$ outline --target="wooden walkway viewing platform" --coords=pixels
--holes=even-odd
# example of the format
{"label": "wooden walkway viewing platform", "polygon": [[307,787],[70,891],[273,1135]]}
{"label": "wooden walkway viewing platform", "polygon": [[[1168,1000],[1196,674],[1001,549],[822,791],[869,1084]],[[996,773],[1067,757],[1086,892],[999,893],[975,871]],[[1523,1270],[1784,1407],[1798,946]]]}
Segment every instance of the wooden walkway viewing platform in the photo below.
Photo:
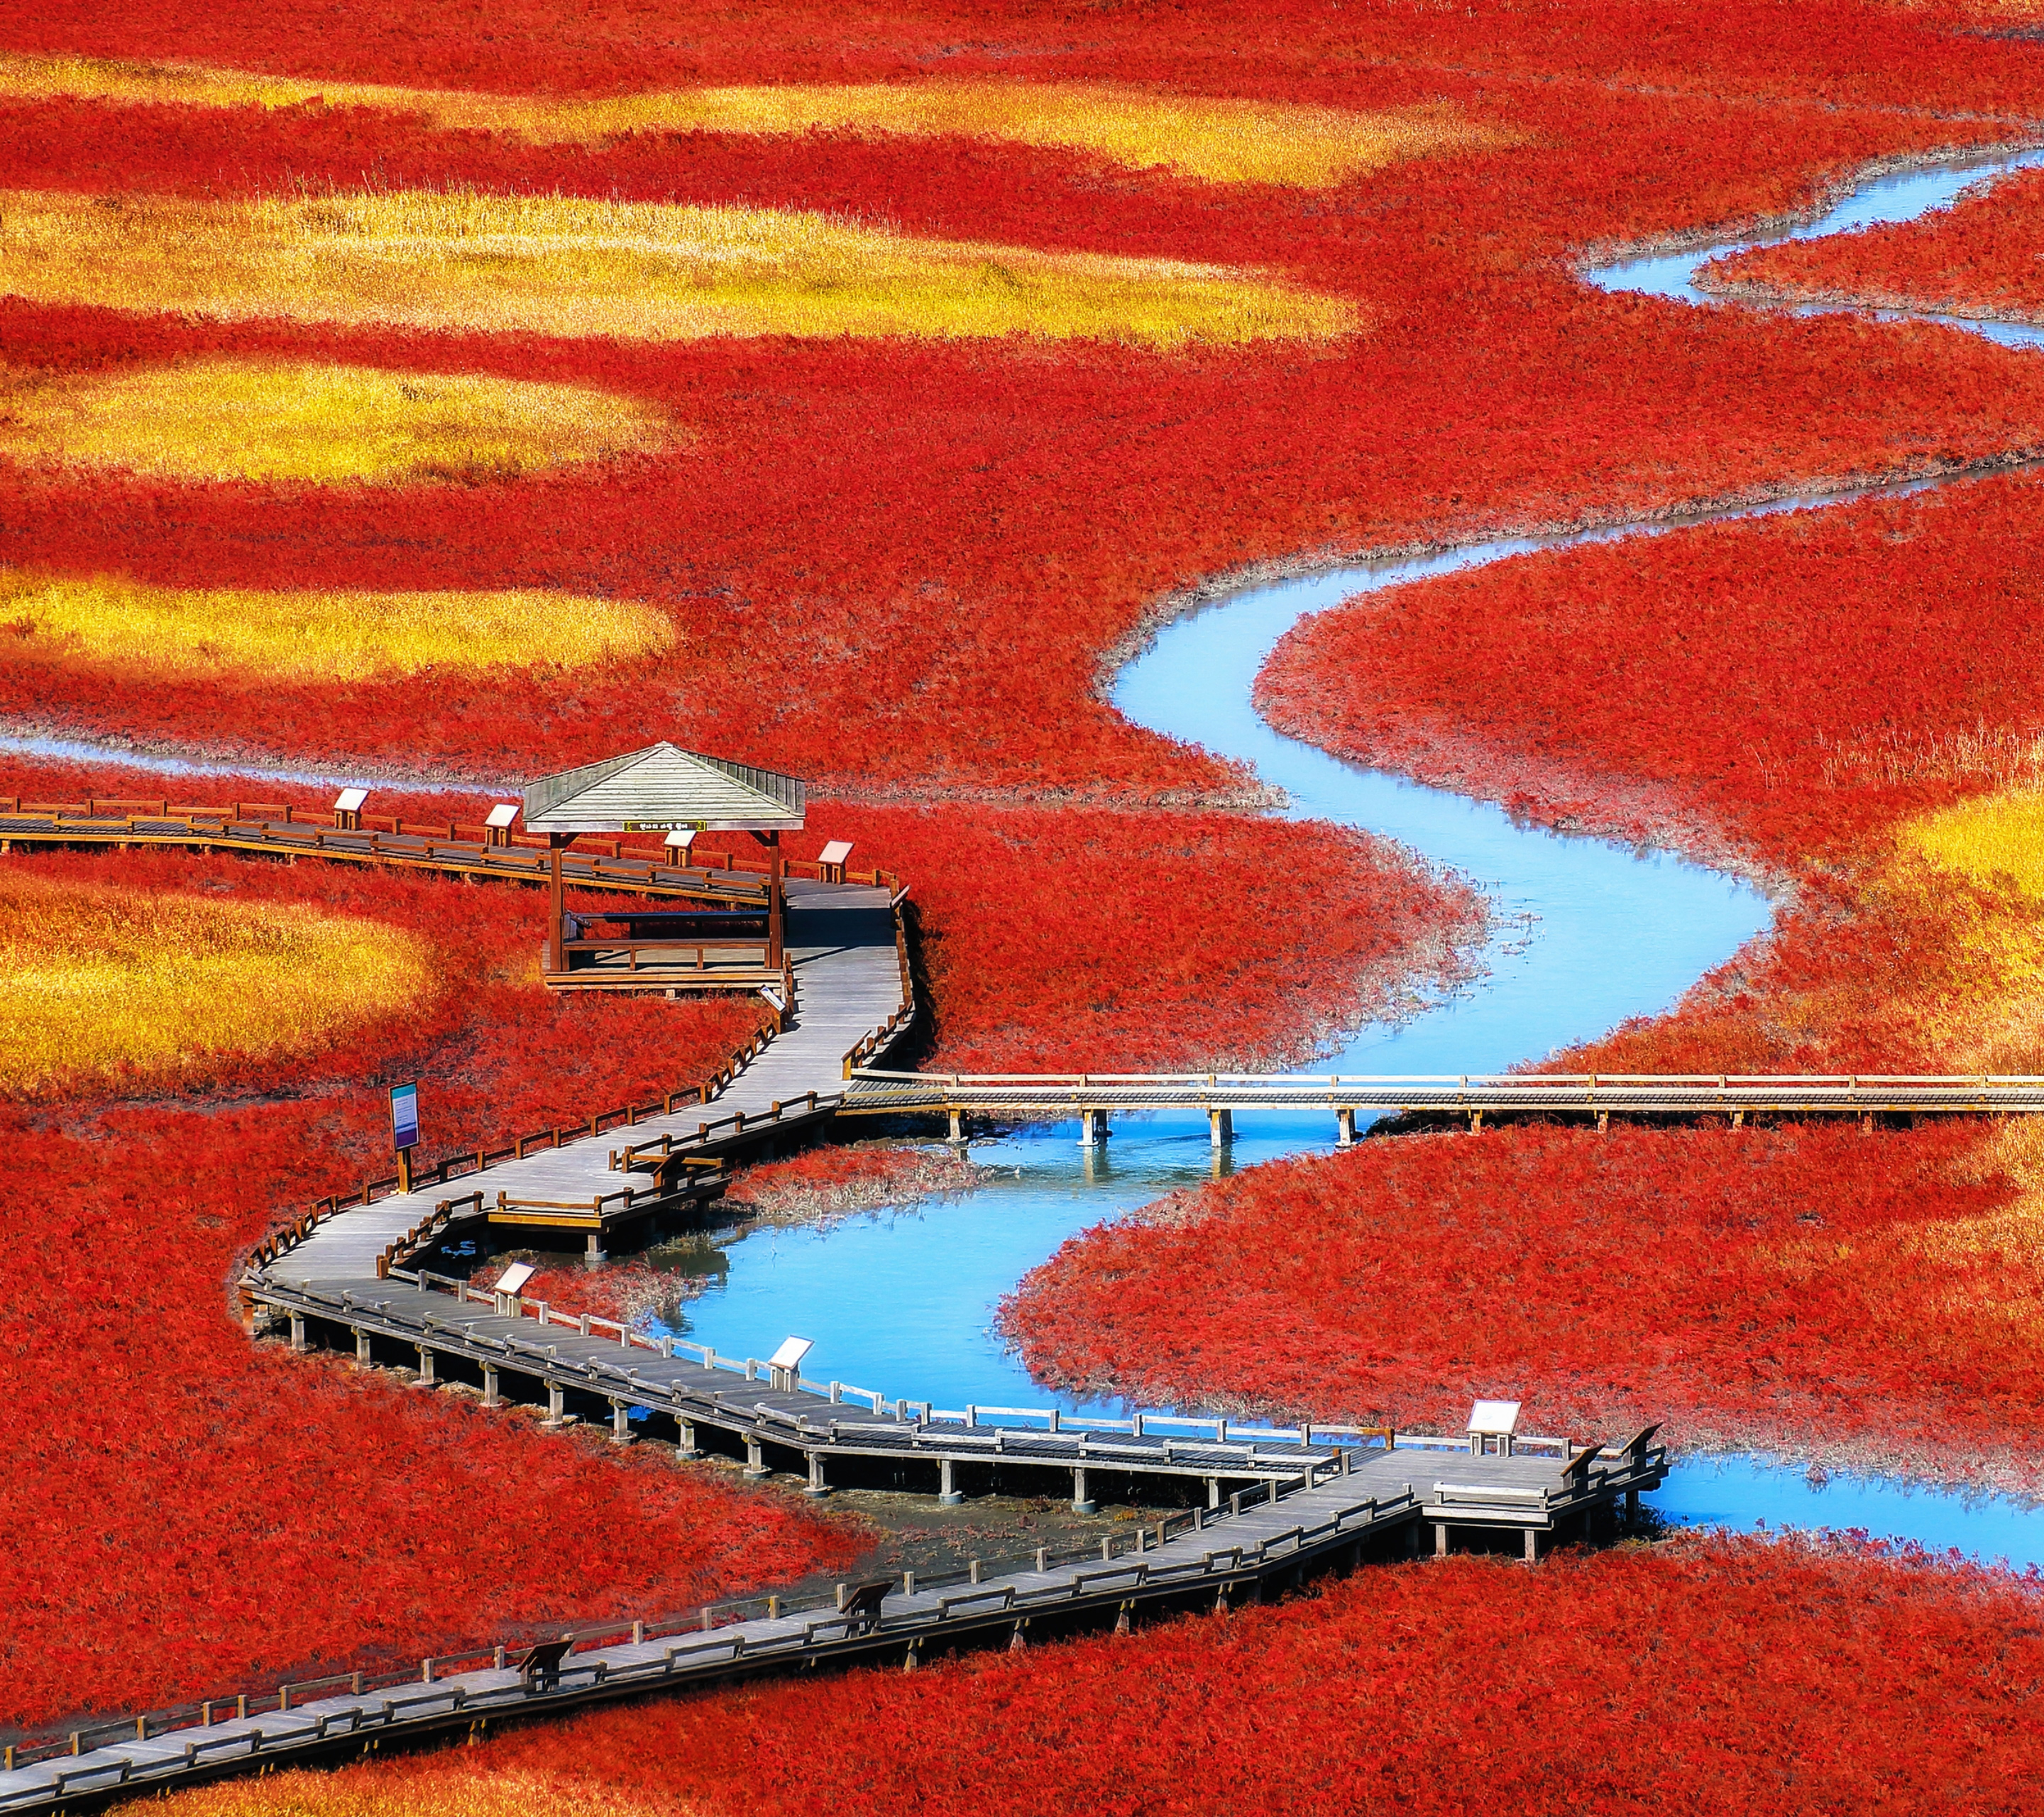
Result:
{"label": "wooden walkway viewing platform", "polygon": [[1455,1530],[1483,1526],[1519,1532],[1529,1560],[1545,1536],[1594,1533],[1613,1524],[1619,1506],[1662,1482],[1666,1458],[1648,1431],[1608,1456],[1554,1440],[1520,1439],[1508,1455],[1477,1455],[1462,1441],[1398,1438],[1388,1447],[1339,1448],[1328,1460],[1217,1508],[1197,1507],[1102,1542],[1100,1554],[1054,1558],[1050,1552],[935,1581],[907,1575],[847,1584],[811,1600],[768,1597],[701,1608],[667,1620],[574,1631],[544,1642],[424,1660],[400,1672],[360,1673],[224,1696],[9,1748],[0,1770],[0,1812],[40,1812],[290,1763],[363,1753],[376,1746],[661,1690],[841,1662],[906,1665],[955,1647],[1025,1644],[1143,1613],[1224,1608],[1292,1588],[1311,1575],[1428,1550],[1447,1551]]}

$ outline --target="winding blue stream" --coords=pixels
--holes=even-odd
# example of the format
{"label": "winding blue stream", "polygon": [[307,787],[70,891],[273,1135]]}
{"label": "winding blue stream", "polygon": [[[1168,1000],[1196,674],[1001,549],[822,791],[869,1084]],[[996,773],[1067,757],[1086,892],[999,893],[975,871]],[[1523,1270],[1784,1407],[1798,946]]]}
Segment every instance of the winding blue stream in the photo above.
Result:
{"label": "winding blue stream", "polygon": [[[1301,618],[1362,593],[1550,547],[1681,529],[1700,517],[1546,538],[1501,540],[1400,561],[1356,564],[1240,591],[1169,626],[1117,678],[1114,704],[1135,723],[1249,764],[1289,797],[1285,814],[1386,835],[1465,876],[1487,893],[1496,916],[1482,980],[1402,1028],[1366,1028],[1324,1066],[1342,1073],[1491,1071],[1600,1033],[1623,1017],[1666,1009],[1689,984],[1768,924],[1769,905],[1746,884],[1668,856],[1515,825],[1498,808],[1346,763],[1274,732],[1251,708],[1252,682],[1276,642]],[[1070,1235],[1216,1172],[1331,1147],[1331,1124],[1297,1114],[1238,1113],[1236,1141],[1225,1158],[1212,1152],[1202,1116],[1122,1119],[1106,1151],[1081,1152],[1067,1124],[975,1144],[974,1158],[1003,1174],[961,1200],[816,1231],[765,1231],[729,1243],[684,1327],[726,1354],[766,1355],[790,1331],[815,1339],[814,1373],[952,1407],[1050,1404],[990,1329],[998,1299]],[[2044,1564],[2044,1509],[1896,1481],[1808,1478],[1801,1467],[1743,1457],[1683,1460],[1657,1501],[1667,1519],[1731,1526],[1856,1527],[2026,1566]],[[1773,238],[1813,237],[1945,207],[1967,183],[2044,162],[2041,150],[1871,180],[1824,217]],[[1731,243],[1586,271],[1588,282],[1716,308],[1690,282],[1700,263],[1752,242]],[[36,739],[0,738],[0,747],[40,755],[138,763],[171,774],[233,773],[225,766]],[[2012,346],[2044,345],[2044,330],[1953,320],[1950,325]],[[1835,494],[1711,513],[1719,517],[1823,507]],[[349,780],[278,771],[292,782]]]}
{"label": "winding blue stream", "polygon": [[[1342,1073],[1490,1071],[1596,1035],[1623,1017],[1666,1009],[1687,985],[1768,924],[1768,905],[1746,885],[1673,858],[1516,825],[1497,808],[1347,763],[1276,732],[1254,712],[1250,690],[1272,647],[1299,619],[1362,593],[1547,548],[1677,530],[1708,518],[1816,508],[1858,494],[1784,500],[1669,521],[1465,547],[1415,559],[1347,566],[1235,593],[1170,625],[1117,678],[1113,703],[1135,723],[1244,763],[1287,794],[1287,816],[1354,827],[1395,839],[1483,888],[1496,917],[1483,981],[1400,1028],[1365,1028],[1324,1066]],[[728,1271],[694,1304],[688,1326],[723,1350],[763,1355],[791,1331],[816,1339],[817,1373],[945,1404],[1039,1407],[1049,1402],[991,1331],[993,1308],[1025,1272],[1074,1232],[1215,1172],[1330,1147],[1332,1130],[1320,1120],[1287,1113],[1240,1114],[1231,1153],[1215,1158],[1201,1116],[1122,1119],[1105,1153],[1081,1153],[1069,1124],[1029,1131],[974,1147],[974,1158],[1012,1172],[957,1202],[847,1223],[830,1231],[764,1231],[728,1245]],[[1966,1496],[1903,1481],[1810,1476],[1801,1466],[1735,1456],[1681,1460],[1656,1503],[1670,1521],[1736,1527],[1854,1528],[2026,1567],[2044,1565],[2044,1510],[2007,1497]],[[1819,219],[1773,238],[1813,237],[1946,207],[1968,183],[2044,161],[2039,150],[1872,180]],[[1748,240],[1586,272],[1589,282],[1716,307],[1691,281],[1698,265]],[[2044,331],[1954,320],[1950,325],[2013,346],[2044,344]]]}

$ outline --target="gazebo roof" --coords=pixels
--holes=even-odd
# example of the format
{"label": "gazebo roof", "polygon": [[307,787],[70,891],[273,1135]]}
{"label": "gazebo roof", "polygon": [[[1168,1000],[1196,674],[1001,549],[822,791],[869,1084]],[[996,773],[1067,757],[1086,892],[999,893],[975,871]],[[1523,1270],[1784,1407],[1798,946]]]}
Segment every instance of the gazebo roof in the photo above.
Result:
{"label": "gazebo roof", "polygon": [[695,828],[709,831],[799,830],[805,824],[805,786],[796,778],[690,751],[664,741],[647,748],[531,782],[524,790],[524,821],[528,832],[551,833],[609,832]]}

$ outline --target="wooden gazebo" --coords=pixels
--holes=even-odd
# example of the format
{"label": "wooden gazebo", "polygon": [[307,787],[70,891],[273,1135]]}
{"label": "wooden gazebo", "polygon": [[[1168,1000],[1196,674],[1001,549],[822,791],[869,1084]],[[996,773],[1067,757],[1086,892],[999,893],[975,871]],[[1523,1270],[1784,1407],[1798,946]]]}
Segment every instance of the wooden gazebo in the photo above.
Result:
{"label": "wooden gazebo", "polygon": [[[797,778],[663,743],[536,780],[524,789],[523,820],[526,832],[546,837],[550,853],[551,910],[545,965],[549,983],[565,988],[728,988],[781,977],[785,957],[786,873],[780,836],[805,826],[806,787]],[[763,927],[758,911],[623,912],[590,919],[625,926],[624,935],[586,939],[581,921],[566,909],[560,854],[581,834],[647,834],[682,847],[697,833],[739,831],[755,835],[767,849]]]}

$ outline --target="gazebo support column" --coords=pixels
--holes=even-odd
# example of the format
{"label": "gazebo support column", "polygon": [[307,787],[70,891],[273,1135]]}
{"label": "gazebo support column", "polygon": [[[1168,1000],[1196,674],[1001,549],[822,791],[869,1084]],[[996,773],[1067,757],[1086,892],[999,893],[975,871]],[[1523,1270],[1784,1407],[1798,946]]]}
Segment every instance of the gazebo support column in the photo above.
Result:
{"label": "gazebo support column", "polygon": [[562,866],[562,851],[574,836],[571,834],[549,833],[550,923],[547,948],[547,970],[556,974],[567,970],[564,941],[565,913]]}
{"label": "gazebo support column", "polygon": [[785,862],[778,832],[771,830],[760,836],[768,847],[770,866],[769,882],[767,968],[778,972],[782,966],[785,928]]}

